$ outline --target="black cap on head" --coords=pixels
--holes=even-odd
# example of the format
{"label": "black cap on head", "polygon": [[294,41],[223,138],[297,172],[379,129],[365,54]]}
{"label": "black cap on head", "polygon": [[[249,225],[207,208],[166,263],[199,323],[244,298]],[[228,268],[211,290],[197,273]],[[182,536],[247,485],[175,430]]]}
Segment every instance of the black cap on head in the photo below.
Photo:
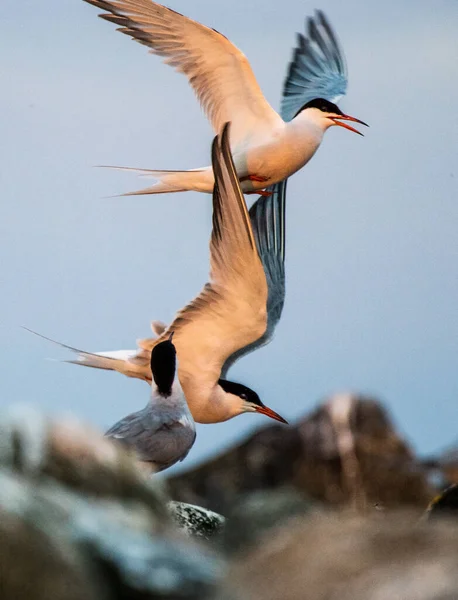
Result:
{"label": "black cap on head", "polygon": [[323,112],[336,114],[343,115],[342,111],[339,109],[337,105],[325,99],[321,98],[315,98],[304,105],[296,114],[296,115],[308,108],[316,108]]}
{"label": "black cap on head", "polygon": [[225,392],[233,394],[248,402],[249,402],[258,406],[264,407],[264,405],[261,401],[257,393],[242,384],[237,383],[221,379],[220,378],[218,382]]}
{"label": "black cap on head", "polygon": [[168,340],[154,346],[151,353],[151,369],[153,378],[159,393],[164,396],[170,396],[175,376],[176,366],[176,351],[172,342]]}

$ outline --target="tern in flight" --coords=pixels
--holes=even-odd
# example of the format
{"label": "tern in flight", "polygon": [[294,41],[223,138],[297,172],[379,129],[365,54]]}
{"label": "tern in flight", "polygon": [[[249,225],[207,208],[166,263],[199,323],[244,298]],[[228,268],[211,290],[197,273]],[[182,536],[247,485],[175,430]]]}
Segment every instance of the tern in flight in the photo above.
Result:
{"label": "tern in flight", "polygon": [[[180,311],[168,328],[157,322],[153,322],[153,329],[160,337],[140,340],[138,350],[91,353],[61,344],[79,355],[73,362],[79,365],[114,371],[152,383],[151,352],[173,332],[173,342],[177,351],[179,380],[194,420],[200,423],[222,422],[245,412],[256,412],[286,423],[282,417],[263,404],[256,392],[245,386],[226,379],[227,371],[237,358],[269,341],[283,305],[284,291],[284,183],[271,197],[266,207],[253,210],[252,219],[260,224],[255,238],[246,204],[236,173],[229,146],[229,123],[212,144],[212,162],[215,175],[213,198],[213,225],[210,243],[210,280],[196,298]],[[278,258],[272,257],[269,268],[263,267],[256,240],[267,253],[276,251]],[[272,229],[266,219],[278,221]]]}
{"label": "tern in flight", "polygon": [[[267,195],[266,187],[283,180],[302,168],[312,157],[320,145],[326,130],[333,126],[339,126],[360,134],[348,122],[366,123],[343,113],[334,102],[345,93],[347,85],[347,72],[344,58],[336,37],[323,13],[318,11],[315,19],[308,20],[308,38],[300,33],[284,86],[281,117],[267,102],[256,80],[250,65],[244,54],[222,34],[150,0],[84,0],[107,12],[99,16],[120,26],[119,30],[144,45],[186,76],[216,133],[220,132],[224,123],[231,121],[231,148],[236,170],[243,192]],[[152,194],[193,190],[212,193],[215,174],[210,166],[186,171],[170,171],[114,167],[124,170],[132,170],[157,180],[153,186],[124,195]]]}
{"label": "tern in flight", "polygon": [[195,425],[176,374],[176,352],[172,339],[173,331],[167,340],[161,342],[152,349],[150,363],[152,377],[150,401],[144,409],[126,416],[107,431],[106,436],[120,442],[134,452],[139,461],[155,471],[161,471],[184,459],[187,455],[196,438]]}

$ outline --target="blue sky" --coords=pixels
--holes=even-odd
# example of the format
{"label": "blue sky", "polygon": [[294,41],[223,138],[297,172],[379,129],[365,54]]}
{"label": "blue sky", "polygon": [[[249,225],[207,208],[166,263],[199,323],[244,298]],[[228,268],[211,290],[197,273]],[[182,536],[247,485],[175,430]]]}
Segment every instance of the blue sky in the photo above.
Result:
{"label": "blue sky", "polygon": [[[263,0],[225,2],[176,0],[169,6],[223,32],[245,52],[268,100],[278,109],[281,87],[295,36],[315,7],[325,11],[338,33],[347,57],[350,79],[348,95],[340,104],[343,110],[371,124],[364,139],[336,127],[328,132],[314,160],[289,181],[287,205],[287,297],[282,320],[272,344],[242,360],[231,370],[230,378],[255,388],[265,403],[292,421],[310,411],[323,396],[336,391],[351,390],[375,394],[387,404],[398,426],[421,453],[429,453],[457,440],[458,402],[458,122],[456,105],[458,94],[458,6],[455,0],[419,1],[415,3],[345,1],[267,3]],[[45,357],[66,358],[65,352],[19,329],[22,324],[69,344],[92,351],[135,347],[135,339],[148,335],[150,319],[170,320],[178,309],[199,292],[207,278],[211,207],[209,196],[192,193],[157,197],[102,199],[109,195],[143,187],[134,175],[91,168],[97,164],[118,164],[150,168],[192,168],[208,164],[212,133],[185,79],[97,17],[96,9],[79,0],[3,0],[0,49],[2,140],[0,147],[0,242],[2,258],[0,406],[15,402],[31,402],[52,413],[72,412],[103,429],[147,402],[149,391],[146,384],[113,374],[46,361]],[[269,421],[261,416],[245,415],[223,424],[198,427],[198,439],[184,466],[202,460]]]}

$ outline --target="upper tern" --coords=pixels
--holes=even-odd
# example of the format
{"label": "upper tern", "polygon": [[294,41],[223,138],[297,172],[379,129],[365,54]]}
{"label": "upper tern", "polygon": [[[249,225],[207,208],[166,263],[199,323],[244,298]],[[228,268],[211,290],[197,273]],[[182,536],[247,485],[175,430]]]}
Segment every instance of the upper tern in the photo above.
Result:
{"label": "upper tern", "polygon": [[[346,92],[347,74],[344,57],[331,26],[322,12],[317,11],[315,19],[308,20],[308,38],[299,33],[298,41],[284,86],[281,116],[272,108],[263,95],[245,55],[222,34],[150,0],[84,0],[107,12],[99,16],[120,26],[119,30],[150,48],[150,52],[163,57],[164,61],[186,75],[216,133],[220,132],[224,123],[231,121],[231,148],[236,170],[244,193],[270,194],[264,188],[285,179],[303,167],[312,157],[320,145],[326,130],[334,125],[361,133],[343,121],[352,121],[366,126],[364,122],[343,113],[334,102]],[[151,170],[116,167],[125,170],[132,170],[158,180],[153,186],[124,195],[152,194],[192,190],[212,193],[215,176],[211,167],[182,171]]]}
{"label": "upper tern", "polygon": [[176,368],[176,352],[172,339],[173,332],[167,340],[161,342],[154,347],[151,353],[150,365],[153,379],[151,387],[151,396],[150,401],[144,409],[126,416],[107,431],[106,436],[122,443],[135,452],[138,460],[157,471],[163,470],[182,460],[186,457],[196,438],[195,424],[185,399],[180,383],[175,376]]}
{"label": "upper tern", "polygon": [[[286,423],[282,417],[262,403],[257,394],[247,386],[224,379],[228,368],[239,356],[269,340],[283,305],[284,288],[277,287],[277,293],[270,293],[268,281],[258,251],[249,215],[236,173],[229,146],[229,124],[226,123],[221,134],[214,139],[212,147],[212,162],[215,175],[213,198],[213,225],[210,243],[210,280],[197,297],[179,312],[173,322],[166,328],[156,322],[152,324],[153,331],[162,332],[158,337],[138,341],[139,350],[92,353],[61,344],[79,355],[73,363],[84,366],[117,371],[128,376],[151,382],[150,358],[152,350],[173,332],[179,365],[178,376],[190,410],[195,421],[202,423],[222,422],[245,412],[257,412]],[[274,246],[282,256],[284,245],[284,229],[280,217],[276,230],[270,233],[261,229],[257,235],[263,237],[262,247]],[[282,207],[279,213],[284,215],[284,194],[271,196]],[[283,279],[283,262],[280,257],[278,279]],[[269,317],[268,307],[276,308]],[[254,219],[261,218],[261,213],[255,212]]]}

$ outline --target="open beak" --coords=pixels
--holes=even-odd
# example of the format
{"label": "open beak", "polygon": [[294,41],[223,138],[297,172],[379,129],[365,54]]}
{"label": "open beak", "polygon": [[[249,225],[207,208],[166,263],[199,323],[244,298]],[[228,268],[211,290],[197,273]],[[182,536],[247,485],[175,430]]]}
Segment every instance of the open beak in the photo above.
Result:
{"label": "open beak", "polygon": [[352,117],[348,115],[338,115],[330,118],[335,124],[346,129],[363,136],[363,134],[356,129],[345,123],[340,121],[350,121],[358,123],[367,127],[370,127],[366,123],[356,118]]}
{"label": "open beak", "polygon": [[273,419],[281,422],[285,424],[289,423],[282,417],[280,415],[269,408],[265,406],[257,406],[256,408],[256,412],[263,414]]}

